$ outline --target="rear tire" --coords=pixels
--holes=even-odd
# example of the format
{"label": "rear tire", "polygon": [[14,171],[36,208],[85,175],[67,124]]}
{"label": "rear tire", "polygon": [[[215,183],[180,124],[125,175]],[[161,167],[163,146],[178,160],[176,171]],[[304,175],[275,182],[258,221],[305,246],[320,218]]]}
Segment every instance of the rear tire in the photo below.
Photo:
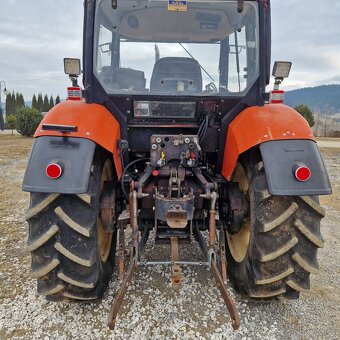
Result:
{"label": "rear tire", "polygon": [[238,164],[232,180],[239,182],[249,202],[250,211],[239,234],[231,235],[227,232],[227,256],[230,278],[239,291],[243,292],[253,298],[261,298],[284,297],[290,299],[297,299],[300,293],[310,289],[309,274],[318,272],[317,249],[323,246],[323,239],[320,233],[320,222],[324,215],[324,210],[319,204],[317,197],[271,196],[268,191],[263,162],[250,162],[248,158]]}
{"label": "rear tire", "polygon": [[88,193],[79,195],[73,194],[55,194],[35,193],[31,194],[30,206],[26,216],[29,226],[28,248],[31,252],[32,262],[31,267],[32,277],[37,278],[37,289],[39,294],[44,295],[51,300],[57,300],[65,298],[80,300],[90,300],[102,297],[110,279],[114,265],[117,233],[110,234],[103,230],[100,218],[99,201],[104,182],[113,180],[112,163],[108,154],[99,150],[94,157]]}

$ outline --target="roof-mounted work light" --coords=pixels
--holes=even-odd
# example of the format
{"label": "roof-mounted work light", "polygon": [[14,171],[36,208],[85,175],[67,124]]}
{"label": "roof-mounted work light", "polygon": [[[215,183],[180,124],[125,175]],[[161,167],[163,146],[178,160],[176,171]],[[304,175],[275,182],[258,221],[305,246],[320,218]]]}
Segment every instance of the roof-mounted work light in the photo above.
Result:
{"label": "roof-mounted work light", "polygon": [[289,76],[292,64],[291,62],[277,61],[274,64],[272,75],[273,75],[275,79],[281,79],[281,81]]}
{"label": "roof-mounted work light", "polygon": [[78,76],[81,74],[81,70],[80,61],[79,59],[69,58],[64,58],[64,73],[70,76]]}
{"label": "roof-mounted work light", "polygon": [[274,76],[275,80],[274,87],[273,91],[270,92],[270,102],[275,104],[279,104],[283,103],[284,99],[284,91],[283,91],[279,89],[279,85],[282,83],[283,79],[288,77],[291,69],[292,63],[290,62],[280,61],[276,61],[274,64],[272,75]]}
{"label": "roof-mounted work light", "polygon": [[79,85],[78,84],[78,77],[81,73],[81,64],[79,59],[69,58],[64,58],[64,73],[68,75],[72,82],[72,87],[68,87],[68,100],[81,100],[82,98],[81,89]]}

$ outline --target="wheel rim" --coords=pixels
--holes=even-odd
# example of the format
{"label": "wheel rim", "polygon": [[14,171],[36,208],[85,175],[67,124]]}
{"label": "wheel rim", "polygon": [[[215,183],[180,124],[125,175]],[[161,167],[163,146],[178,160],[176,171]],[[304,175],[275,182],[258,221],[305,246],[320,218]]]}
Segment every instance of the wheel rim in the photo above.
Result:
{"label": "wheel rim", "polygon": [[[102,262],[106,262],[109,256],[112,242],[113,234],[106,231],[103,226],[102,220],[100,214],[100,209],[97,220],[98,249],[100,257]],[[113,180],[112,173],[112,166],[110,160],[106,160],[103,169],[101,176],[100,183],[100,194],[102,193],[104,186],[104,182]]]}
{"label": "wheel rim", "polygon": [[[250,217],[245,219],[245,220],[239,232],[233,235],[227,232],[227,240],[229,249],[232,256],[236,262],[242,262],[246,256],[248,250],[250,239]],[[240,188],[244,194],[249,200],[249,185],[248,181],[247,176],[244,169],[240,163],[237,163],[236,167],[231,180],[234,182],[238,182]]]}

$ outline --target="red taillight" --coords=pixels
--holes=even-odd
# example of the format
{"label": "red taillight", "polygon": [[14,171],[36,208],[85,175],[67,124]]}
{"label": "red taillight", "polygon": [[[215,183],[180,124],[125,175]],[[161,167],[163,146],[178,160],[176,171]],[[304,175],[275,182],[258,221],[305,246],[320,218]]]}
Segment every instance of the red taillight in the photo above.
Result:
{"label": "red taillight", "polygon": [[270,103],[276,104],[280,104],[284,102],[284,91],[282,90],[274,90],[270,92]]}
{"label": "red taillight", "polygon": [[79,101],[83,98],[82,97],[81,88],[79,87],[69,87],[67,88],[68,96],[68,100]]}
{"label": "red taillight", "polygon": [[295,174],[296,179],[302,182],[309,180],[311,176],[311,170],[306,166],[295,166],[295,168],[293,168],[294,176]]}
{"label": "red taillight", "polygon": [[59,178],[62,174],[63,170],[62,171],[62,166],[56,163],[50,163],[46,168],[46,174],[49,178],[54,179],[55,179]]}
{"label": "red taillight", "polygon": [[159,176],[159,171],[157,170],[153,170],[152,173],[153,176],[155,177]]}

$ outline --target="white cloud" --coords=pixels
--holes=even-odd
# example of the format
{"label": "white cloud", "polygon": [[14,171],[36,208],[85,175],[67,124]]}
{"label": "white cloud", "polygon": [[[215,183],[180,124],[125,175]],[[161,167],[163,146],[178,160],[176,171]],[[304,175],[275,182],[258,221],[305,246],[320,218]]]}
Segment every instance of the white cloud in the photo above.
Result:
{"label": "white cloud", "polygon": [[69,84],[67,76],[63,74],[63,58],[69,56],[81,58],[82,48],[82,15],[83,8],[81,0],[74,1],[60,0],[39,0],[31,1],[9,0],[1,0],[0,15],[1,28],[0,33],[0,79],[6,81],[8,89],[22,92],[26,100],[30,100],[34,93],[42,92],[49,94],[65,96],[66,88]]}
{"label": "white cloud", "polygon": [[339,0],[317,1],[319,0],[301,1],[292,0],[278,1],[273,0],[272,5],[272,60],[288,60],[293,62],[293,66],[290,77],[284,82],[283,87],[290,89],[301,87],[313,86],[330,83],[329,79],[339,76],[340,72],[340,41],[339,37],[340,33],[340,28],[338,16],[340,9],[340,4]]}

